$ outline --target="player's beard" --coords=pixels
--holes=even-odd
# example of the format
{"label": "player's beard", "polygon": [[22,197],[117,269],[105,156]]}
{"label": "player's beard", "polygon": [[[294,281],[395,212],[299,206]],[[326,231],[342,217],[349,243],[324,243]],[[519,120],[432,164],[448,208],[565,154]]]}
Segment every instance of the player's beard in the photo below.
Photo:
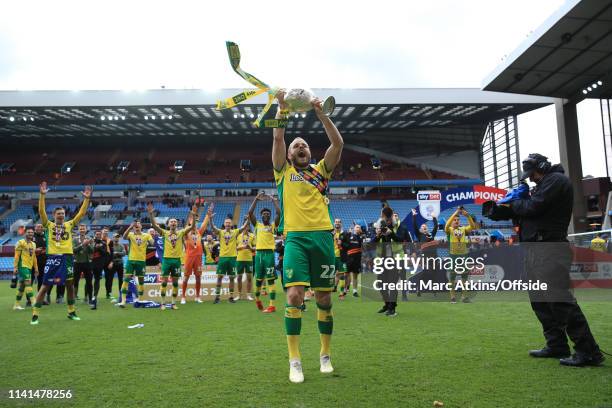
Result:
{"label": "player's beard", "polygon": [[307,168],[310,163],[311,157],[310,153],[308,151],[304,150],[300,151],[298,149],[291,157],[291,164],[295,167],[301,169],[303,169]]}

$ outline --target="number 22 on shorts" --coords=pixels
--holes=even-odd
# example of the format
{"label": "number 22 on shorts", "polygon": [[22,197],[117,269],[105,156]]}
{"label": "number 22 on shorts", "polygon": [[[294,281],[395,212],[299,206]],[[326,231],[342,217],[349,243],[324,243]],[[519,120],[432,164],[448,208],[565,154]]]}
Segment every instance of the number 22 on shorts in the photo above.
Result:
{"label": "number 22 on shorts", "polygon": [[335,276],[335,265],[321,265],[323,271],[322,272],[320,276],[321,278],[326,279],[334,278]]}

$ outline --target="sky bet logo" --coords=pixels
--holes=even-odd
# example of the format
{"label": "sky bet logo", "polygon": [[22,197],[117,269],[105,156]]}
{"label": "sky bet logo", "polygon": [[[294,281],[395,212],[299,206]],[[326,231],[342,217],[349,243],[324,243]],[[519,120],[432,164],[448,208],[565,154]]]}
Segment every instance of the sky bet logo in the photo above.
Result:
{"label": "sky bet logo", "polygon": [[295,182],[300,182],[304,181],[303,177],[301,175],[297,174],[291,174],[290,177],[290,181]]}
{"label": "sky bet logo", "polygon": [[418,193],[417,198],[418,201],[440,201],[441,199],[441,195],[439,192],[433,193],[426,192],[424,193]]}
{"label": "sky bet logo", "polygon": [[159,274],[145,274],[143,281],[144,284],[155,284],[160,282],[159,278]]}

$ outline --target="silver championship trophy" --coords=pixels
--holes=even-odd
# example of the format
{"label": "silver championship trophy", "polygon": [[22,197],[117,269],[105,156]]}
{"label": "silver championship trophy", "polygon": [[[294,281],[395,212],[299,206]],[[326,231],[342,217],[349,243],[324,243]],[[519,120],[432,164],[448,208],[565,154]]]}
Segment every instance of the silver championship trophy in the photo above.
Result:
{"label": "silver championship trophy", "polygon": [[[231,108],[251,98],[264,93],[268,93],[268,102],[252,124],[257,127],[286,127],[287,119],[276,119],[263,121],[263,117],[267,113],[275,99],[277,92],[282,88],[270,86],[240,68],[240,52],[237,44],[228,41],[226,43],[228,54],[233,70],[243,78],[257,88],[246,90],[232,97],[217,102],[216,110]],[[284,100],[290,113],[304,113],[312,109],[312,102],[315,98],[314,93],[308,89],[297,88],[287,89]],[[333,96],[329,96],[323,101],[322,108],[323,113],[329,116],[334,111],[335,105],[335,100]]]}

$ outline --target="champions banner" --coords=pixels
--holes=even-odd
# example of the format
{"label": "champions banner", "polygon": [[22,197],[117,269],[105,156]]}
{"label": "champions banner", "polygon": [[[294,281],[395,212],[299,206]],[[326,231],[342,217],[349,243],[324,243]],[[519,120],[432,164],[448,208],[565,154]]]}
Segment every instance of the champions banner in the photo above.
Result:
{"label": "champions banner", "polygon": [[[417,225],[420,226],[421,224],[431,220],[433,216],[438,217],[440,213],[450,208],[455,208],[462,205],[471,204],[482,204],[487,201],[491,200],[496,201],[506,196],[507,190],[481,185],[476,185],[471,187],[463,187],[441,191],[418,191],[416,200],[420,203],[417,209]],[[411,235],[413,230],[411,214],[407,214],[402,222],[409,227]]]}
{"label": "champions banner", "polygon": [[[161,300],[161,275],[157,268],[148,266],[148,270],[144,277],[144,292],[142,298],[144,300],[150,300],[158,302]],[[200,296],[203,301],[213,300],[215,295],[217,277],[216,270],[216,265],[206,265],[202,267]],[[195,275],[191,275],[189,279],[185,297],[188,300],[194,300],[196,296],[195,287]],[[221,299],[229,298],[229,278],[225,276],[222,282]],[[168,278],[167,297],[170,298],[172,290],[172,278]],[[182,278],[179,278],[179,298],[183,296],[182,291]],[[243,286],[243,290],[246,294],[246,279],[244,279]],[[132,284],[137,285],[135,278]]]}

